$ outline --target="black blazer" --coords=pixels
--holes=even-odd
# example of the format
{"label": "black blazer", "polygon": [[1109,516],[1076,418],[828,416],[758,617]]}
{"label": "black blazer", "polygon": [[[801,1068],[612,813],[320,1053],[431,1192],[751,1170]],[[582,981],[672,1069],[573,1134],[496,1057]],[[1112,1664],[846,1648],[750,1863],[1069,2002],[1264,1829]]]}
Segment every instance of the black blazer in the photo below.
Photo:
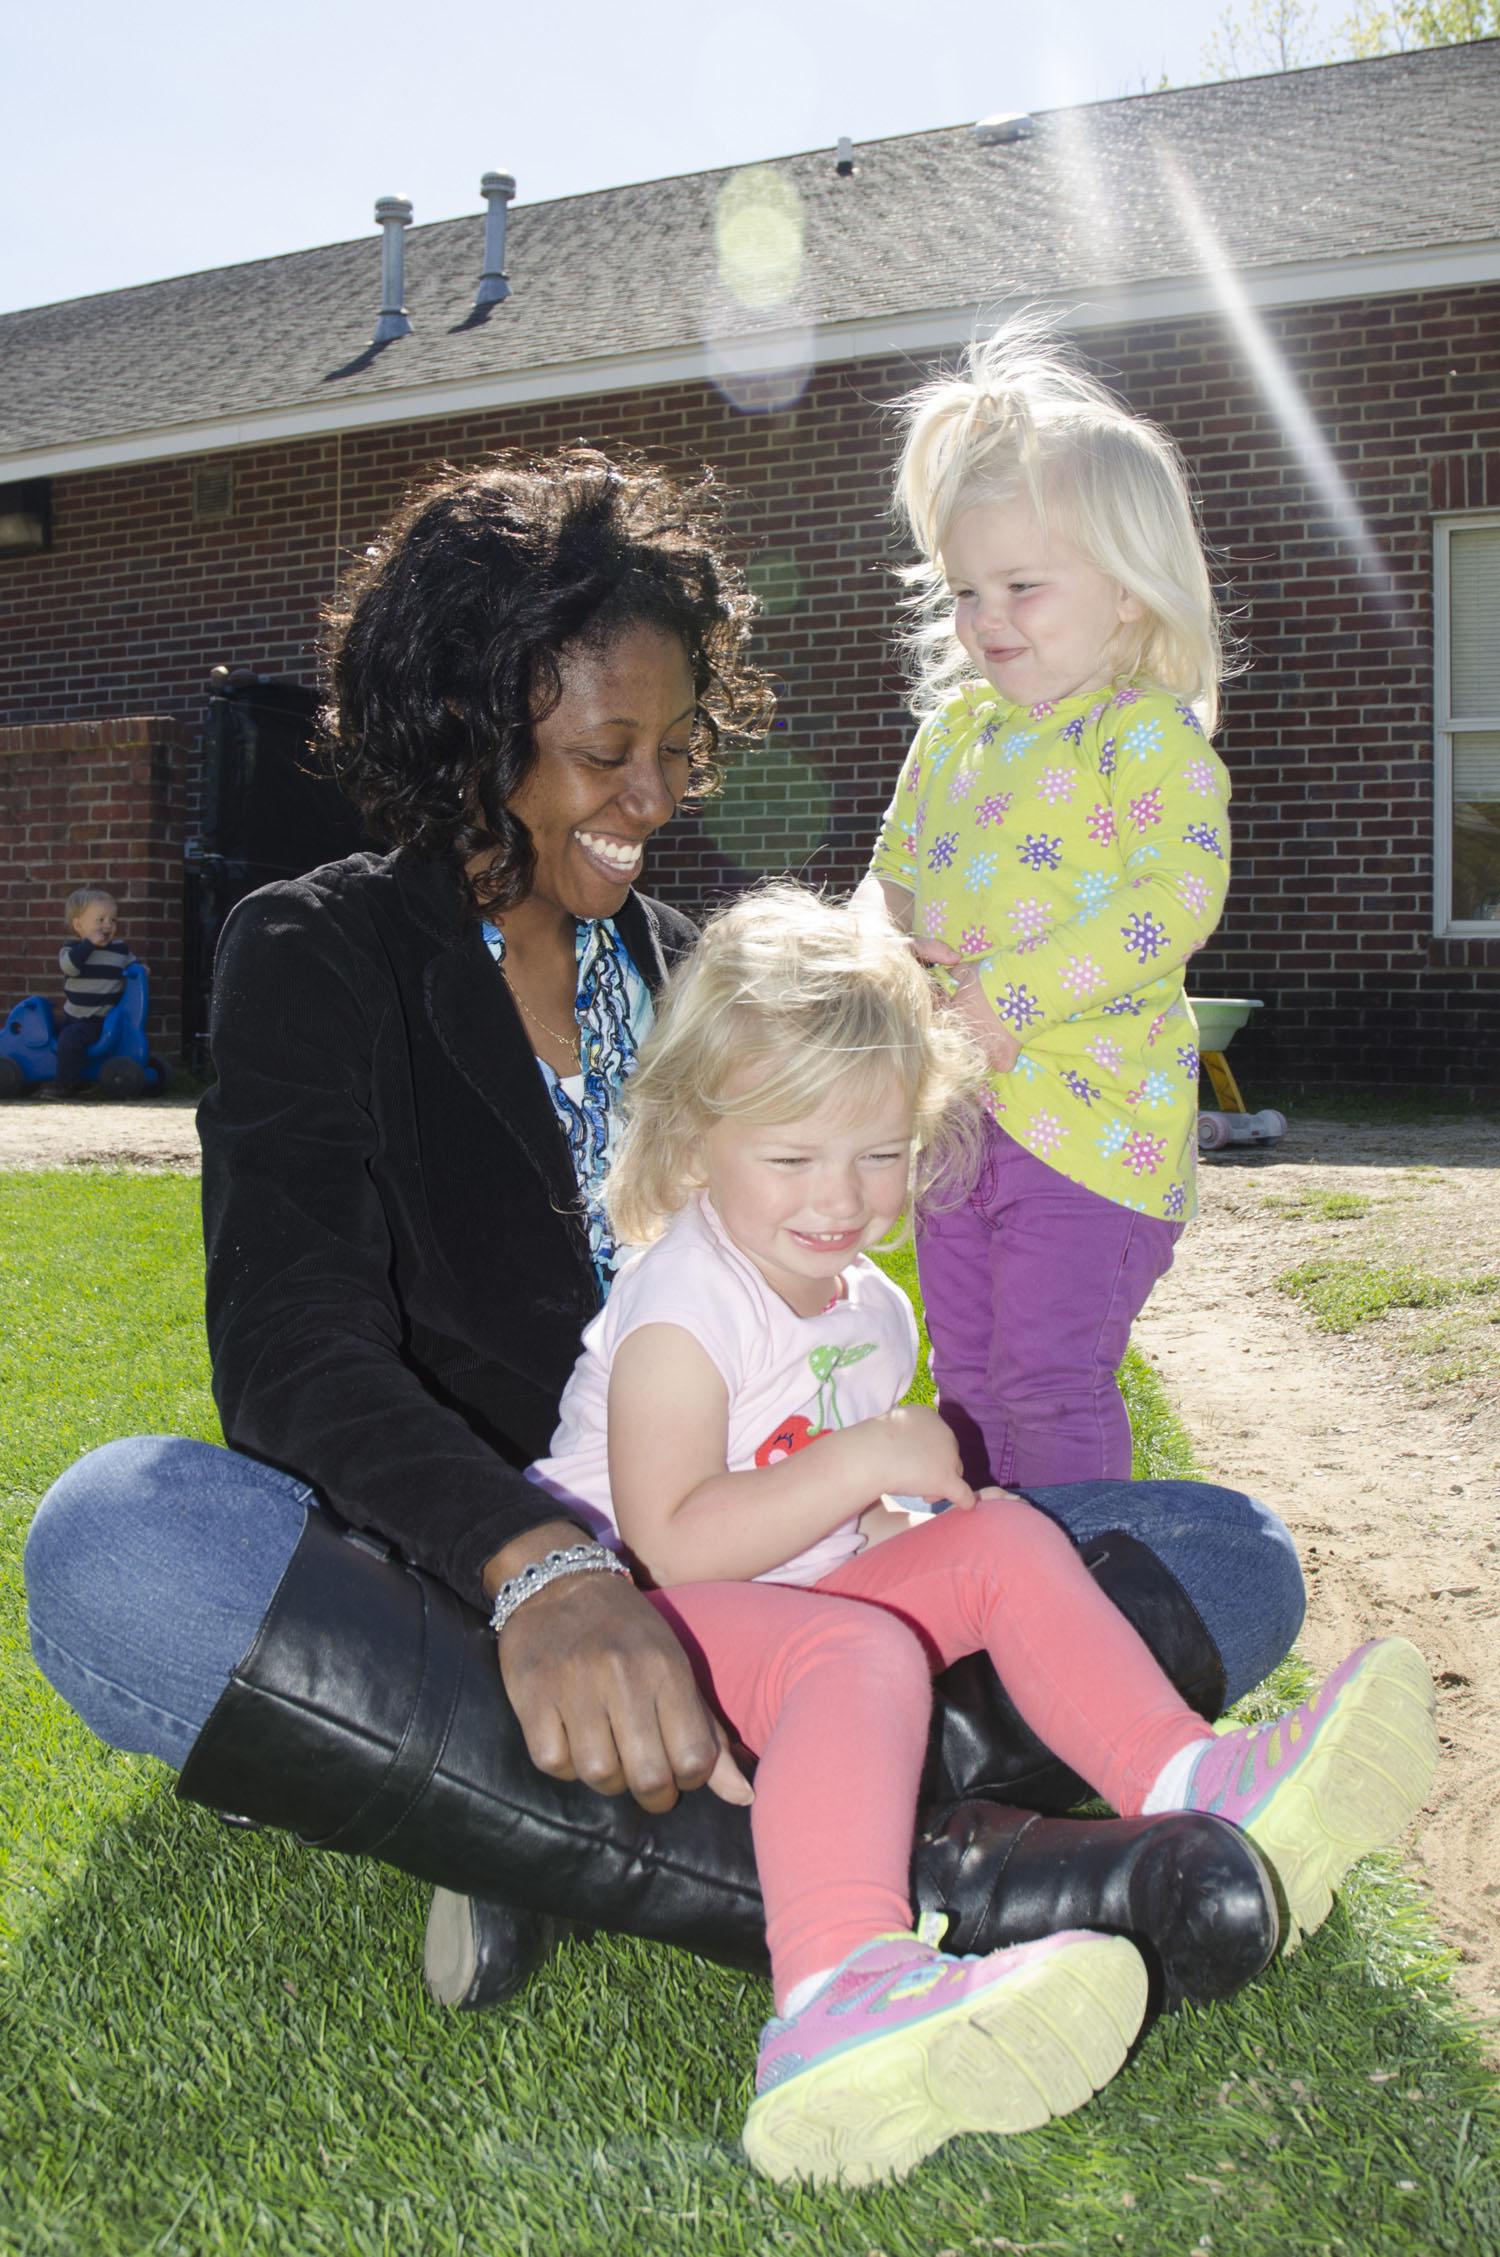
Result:
{"label": "black blazer", "polygon": [[[215,966],[212,1048],[218,1081],[200,1103],[208,1328],[216,1403],[230,1445],[302,1478],[346,1521],[377,1533],[474,1603],[483,1563],[510,1538],[558,1513],[518,1470],[547,1451],[583,1326],[600,1305],[569,1156],[523,1026],[457,879],[442,865],[404,849],[385,858],[364,853],[259,891],[238,905],[225,926]],[[632,893],[616,921],[633,960],[654,991],[696,933],[681,914]]]}

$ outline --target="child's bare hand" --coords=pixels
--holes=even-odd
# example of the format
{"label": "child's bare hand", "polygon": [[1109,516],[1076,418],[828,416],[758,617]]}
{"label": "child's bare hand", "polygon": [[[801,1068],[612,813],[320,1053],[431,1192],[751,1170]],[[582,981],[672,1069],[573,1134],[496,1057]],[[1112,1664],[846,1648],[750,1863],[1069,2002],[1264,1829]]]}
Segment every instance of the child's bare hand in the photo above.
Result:
{"label": "child's bare hand", "polygon": [[974,1039],[991,1072],[1011,1072],[1020,1053],[1020,1041],[1000,1020],[983,994],[975,964],[945,942],[934,938],[914,937],[910,944],[918,960],[927,965],[947,969],[959,966],[941,1006],[958,1019]]}
{"label": "child's bare hand", "polygon": [[975,1502],[975,1493],[963,1476],[957,1443],[939,1414],[926,1405],[907,1405],[865,1422],[873,1447],[873,1459],[879,1492],[917,1495],[929,1501],[944,1499],[960,1509],[971,1509]]}
{"label": "child's bare hand", "polygon": [[939,939],[918,936],[912,938],[910,945],[913,953],[920,962],[930,965],[952,966],[962,964],[965,960],[960,952]]}
{"label": "child's bare hand", "polygon": [[971,968],[959,975],[953,994],[946,1006],[949,1013],[963,1024],[976,1041],[991,1072],[1004,1073],[1012,1070],[1020,1053],[1020,1041],[1001,1021],[984,994],[976,972]]}

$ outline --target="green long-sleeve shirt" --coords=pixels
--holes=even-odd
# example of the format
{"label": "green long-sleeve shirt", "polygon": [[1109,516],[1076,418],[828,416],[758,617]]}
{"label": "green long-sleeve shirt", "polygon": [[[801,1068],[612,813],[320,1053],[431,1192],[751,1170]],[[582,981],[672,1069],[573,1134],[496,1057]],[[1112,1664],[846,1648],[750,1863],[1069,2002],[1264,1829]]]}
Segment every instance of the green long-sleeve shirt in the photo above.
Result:
{"label": "green long-sleeve shirt", "polygon": [[923,724],[910,750],[876,844],[871,873],[911,894],[913,933],[943,941],[976,964],[986,998],[1024,1046],[1012,1072],[992,1077],[995,1110],[1008,1134],[1067,1177],[1136,1210],[1176,1220],[1193,1213],[1198,1070],[1197,1033],[1183,993],[1184,964],[1218,924],[1228,879],[1228,775],[1189,707],[1162,690],[1126,684],[1023,710],[981,684],[965,687]]}

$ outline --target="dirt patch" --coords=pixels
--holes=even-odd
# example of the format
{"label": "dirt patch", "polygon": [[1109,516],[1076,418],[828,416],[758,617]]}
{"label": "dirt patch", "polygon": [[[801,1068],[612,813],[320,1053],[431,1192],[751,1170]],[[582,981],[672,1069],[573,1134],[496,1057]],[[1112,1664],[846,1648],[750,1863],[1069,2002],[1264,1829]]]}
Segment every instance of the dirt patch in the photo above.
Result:
{"label": "dirt patch", "polygon": [[1409,1865],[1429,1889],[1437,1925],[1462,1956],[1455,1983],[1466,2004],[1500,2033],[1500,1419],[1500,1298],[1463,1292],[1437,1309],[1397,1309],[1344,1335],[1321,1330],[1275,1280],[1314,1259],[1410,1270],[1459,1285],[1500,1271],[1500,1126],[1481,1122],[1362,1128],[1304,1116],[1275,1151],[1202,1166],[1200,1217],[1137,1328],[1136,1341],[1161,1374],[1210,1474],[1262,1496],[1288,1519],[1307,1571],[1310,1604],[1301,1650],[1322,1671],[1368,1635],[1399,1630],[1422,1648],[1437,1680],[1443,1758],[1433,1797],[1409,1843]]}
{"label": "dirt patch", "polygon": [[93,1166],[192,1171],[199,1166],[199,1150],[195,1125],[196,1093],[142,1099],[128,1104],[87,1096],[53,1103],[31,1095],[0,1103],[0,1171]]}
{"label": "dirt patch", "polygon": [[[1408,1268],[1455,1283],[1500,1272],[1500,1126],[1480,1121],[1372,1128],[1298,1116],[1275,1151],[1203,1164],[1200,1215],[1136,1331],[1213,1476],[1261,1495],[1285,1516],[1299,1544],[1311,1593],[1302,1651],[1322,1670],[1367,1636],[1397,1629],[1420,1645],[1437,1679],[1443,1759],[1434,1795],[1409,1844],[1409,1864],[1428,1886],[1438,1927],[1462,1955],[1456,1986],[1469,2007],[1500,2030],[1500,1436],[1500,1300],[1465,1294],[1436,1309],[1397,1309],[1342,1336],[1320,1330],[1275,1279],[1317,1258]],[[192,1170],[199,1164],[192,1096],[123,1104],[23,1100],[0,1106],[0,1169],[107,1165]]]}

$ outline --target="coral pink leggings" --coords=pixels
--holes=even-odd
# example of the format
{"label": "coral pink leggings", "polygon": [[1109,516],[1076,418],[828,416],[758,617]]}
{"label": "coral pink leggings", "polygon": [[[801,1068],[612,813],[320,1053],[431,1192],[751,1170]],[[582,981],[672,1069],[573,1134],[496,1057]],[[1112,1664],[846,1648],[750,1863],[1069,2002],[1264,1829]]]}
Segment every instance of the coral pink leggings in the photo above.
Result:
{"label": "coral pink leggings", "polygon": [[716,1709],[759,1760],[751,1818],[777,1999],[877,1934],[911,1926],[908,1877],[917,1796],[928,1736],[932,1673],[971,1652],[986,1651],[1026,1724],[1122,1814],[1134,1814],[1168,1758],[1209,1729],[1180,1697],[1139,1635],[1095,1584],[1069,1538],[1032,1505],[1009,1497],[946,1513],[871,1547],[810,1588],[762,1582],[684,1584],[651,1596],[681,1638]]}

